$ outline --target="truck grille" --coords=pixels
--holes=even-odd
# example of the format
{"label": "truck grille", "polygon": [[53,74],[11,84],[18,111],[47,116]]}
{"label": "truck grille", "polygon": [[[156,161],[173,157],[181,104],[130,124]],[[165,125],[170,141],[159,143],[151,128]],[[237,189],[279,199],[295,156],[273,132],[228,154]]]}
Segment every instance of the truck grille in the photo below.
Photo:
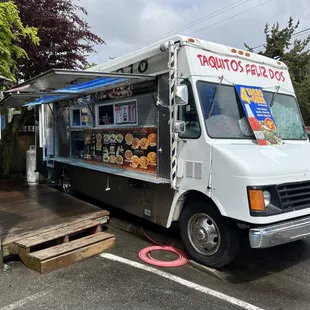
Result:
{"label": "truck grille", "polygon": [[291,184],[279,185],[277,187],[278,191],[282,204],[283,211],[289,211],[298,210],[310,207],[310,181],[305,181],[307,182],[289,183]]}

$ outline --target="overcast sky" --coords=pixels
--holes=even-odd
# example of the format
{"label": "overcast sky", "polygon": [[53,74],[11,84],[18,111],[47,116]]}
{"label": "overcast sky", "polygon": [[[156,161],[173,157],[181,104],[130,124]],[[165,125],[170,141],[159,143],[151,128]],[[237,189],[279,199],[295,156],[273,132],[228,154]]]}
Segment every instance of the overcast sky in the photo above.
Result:
{"label": "overcast sky", "polygon": [[[250,46],[256,46],[264,43],[264,36],[263,31],[265,23],[271,24],[277,21],[285,27],[290,16],[300,21],[299,31],[310,27],[310,9],[309,0],[204,0],[80,0],[79,4],[85,7],[89,15],[84,17],[92,28],[93,32],[99,35],[105,40],[107,45],[96,47],[98,53],[89,56],[89,61],[99,64],[105,61],[110,57],[115,57],[138,48],[151,41],[168,33],[192,23],[197,23],[172,33],[187,35],[236,47],[243,48],[243,43],[247,42]],[[305,38],[308,33],[297,38]]]}

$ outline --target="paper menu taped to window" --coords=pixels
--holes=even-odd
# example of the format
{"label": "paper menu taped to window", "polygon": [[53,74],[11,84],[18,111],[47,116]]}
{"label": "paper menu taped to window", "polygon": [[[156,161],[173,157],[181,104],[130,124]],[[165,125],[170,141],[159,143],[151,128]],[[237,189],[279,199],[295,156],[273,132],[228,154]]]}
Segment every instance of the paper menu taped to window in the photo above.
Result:
{"label": "paper menu taped to window", "polygon": [[135,104],[131,104],[130,106],[129,104],[129,122],[134,123],[136,122],[136,106]]}
{"label": "paper menu taped to window", "polygon": [[114,110],[115,122],[116,124],[129,123],[135,123],[136,121],[136,108],[135,104],[133,104],[129,105],[115,106]]}
{"label": "paper menu taped to window", "polygon": [[126,123],[127,121],[128,123],[128,105],[123,105],[125,106],[121,106],[122,112],[122,122]]}
{"label": "paper menu taped to window", "polygon": [[116,107],[115,106],[114,111],[115,122],[118,124],[122,123],[122,114],[121,107]]}

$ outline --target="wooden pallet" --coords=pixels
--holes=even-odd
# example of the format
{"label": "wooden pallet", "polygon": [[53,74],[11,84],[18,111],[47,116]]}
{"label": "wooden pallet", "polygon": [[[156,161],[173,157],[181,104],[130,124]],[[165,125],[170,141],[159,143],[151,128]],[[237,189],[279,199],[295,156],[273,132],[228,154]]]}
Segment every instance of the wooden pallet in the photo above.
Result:
{"label": "wooden pallet", "polygon": [[44,274],[70,265],[73,263],[98,254],[113,246],[115,239],[114,235],[102,231],[100,222],[95,220],[76,221],[62,227],[24,238],[13,243],[10,247],[11,254],[18,254],[25,265],[29,268]]}
{"label": "wooden pallet", "polygon": [[68,217],[60,218],[57,215],[55,219],[53,218],[48,218],[42,213],[38,211],[38,215],[43,220],[39,221],[36,219],[31,219],[20,223],[21,228],[17,227],[11,230],[5,237],[2,243],[3,256],[6,257],[13,255],[18,254],[18,247],[15,245],[21,240],[28,239],[28,238],[44,234],[52,231],[54,232],[65,227],[68,227],[87,220],[94,220],[102,224],[106,224],[108,220],[109,216],[109,212],[105,210],[97,211],[84,214],[79,214],[79,210],[74,210],[74,216],[67,218]]}

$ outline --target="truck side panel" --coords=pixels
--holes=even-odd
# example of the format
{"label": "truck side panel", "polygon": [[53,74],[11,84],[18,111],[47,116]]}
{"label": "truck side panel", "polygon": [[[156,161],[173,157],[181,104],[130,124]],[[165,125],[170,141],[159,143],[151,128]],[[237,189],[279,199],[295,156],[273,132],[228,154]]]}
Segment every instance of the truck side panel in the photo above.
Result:
{"label": "truck side panel", "polygon": [[158,185],[108,174],[96,171],[64,164],[56,163],[56,170],[60,171],[63,167],[72,181],[72,189],[94,199],[98,200],[155,223],[166,227],[172,201],[174,193],[169,184],[162,184]]}

